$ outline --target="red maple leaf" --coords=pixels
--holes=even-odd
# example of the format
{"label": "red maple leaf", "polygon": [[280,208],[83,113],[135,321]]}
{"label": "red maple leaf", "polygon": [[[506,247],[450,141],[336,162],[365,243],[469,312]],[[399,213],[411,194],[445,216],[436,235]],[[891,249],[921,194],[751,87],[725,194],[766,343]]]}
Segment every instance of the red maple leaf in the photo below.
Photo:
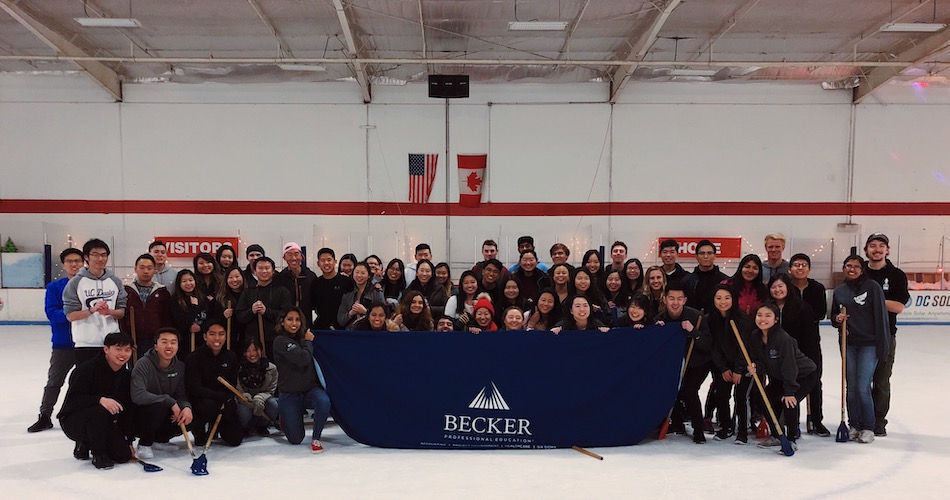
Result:
{"label": "red maple leaf", "polygon": [[468,175],[466,180],[467,182],[467,186],[473,193],[478,191],[479,186],[483,183],[482,179],[474,172],[473,172]]}

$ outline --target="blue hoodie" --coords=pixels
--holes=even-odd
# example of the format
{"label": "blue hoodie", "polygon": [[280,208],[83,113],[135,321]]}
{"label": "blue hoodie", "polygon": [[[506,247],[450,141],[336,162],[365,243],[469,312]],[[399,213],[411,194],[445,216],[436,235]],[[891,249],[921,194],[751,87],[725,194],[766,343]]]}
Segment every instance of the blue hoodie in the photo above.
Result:
{"label": "blue hoodie", "polygon": [[65,277],[48,284],[45,298],[45,312],[50,322],[52,333],[51,340],[53,349],[66,350],[70,350],[74,349],[75,345],[72,338],[70,322],[67,319],[64,311],[63,292],[69,279]]}

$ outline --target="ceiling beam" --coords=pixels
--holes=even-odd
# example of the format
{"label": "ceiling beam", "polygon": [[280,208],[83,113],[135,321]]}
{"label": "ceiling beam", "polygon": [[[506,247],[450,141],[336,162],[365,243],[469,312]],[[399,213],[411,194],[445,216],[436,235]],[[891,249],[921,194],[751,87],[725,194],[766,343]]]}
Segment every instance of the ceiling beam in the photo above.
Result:
{"label": "ceiling beam", "polygon": [[736,26],[742,18],[758,4],[762,0],[746,0],[743,4],[738,7],[729,17],[709,38],[690,60],[695,60],[702,56],[703,53],[709,51],[711,58],[711,50],[714,44]]}
{"label": "ceiling beam", "polygon": [[[637,31],[629,38],[635,41],[631,44],[631,48],[624,59],[636,63],[642,61],[656,40],[659,32],[675,8],[680,4],[682,0],[660,0],[655,3],[656,9],[648,13],[641,24],[643,28]],[[634,64],[627,66],[619,66],[610,76],[611,85],[610,94],[610,102],[615,103],[620,92],[626,85],[639,64]]]}
{"label": "ceiling beam", "polygon": [[268,30],[272,33],[278,44],[278,57],[284,57],[285,52],[287,56],[293,57],[293,54],[287,43],[279,33],[271,20],[263,11],[257,0],[247,0],[252,8]]}
{"label": "ceiling beam", "polygon": [[359,62],[361,54],[356,44],[354,34],[341,0],[332,0],[337,13],[346,44],[349,58],[356,76],[364,103],[371,103],[371,98],[370,85],[363,63]]}
{"label": "ceiling beam", "polygon": [[872,22],[868,28],[855,37],[846,42],[832,51],[832,54],[842,54],[847,53],[852,54],[856,52],[858,44],[878,34],[881,26],[886,23],[891,22],[900,22],[906,17],[920,9],[929,5],[933,6],[933,0],[929,2],[923,2],[913,3],[889,14],[881,17]]}
{"label": "ceiling beam", "polygon": [[558,53],[564,55],[566,51],[569,59],[570,56],[570,43],[574,34],[585,14],[591,0],[585,0],[585,1],[578,14],[571,24],[570,30],[566,36],[561,48]]}
{"label": "ceiling beam", "polygon": [[[5,11],[18,22],[51,48],[66,56],[73,57],[81,57],[88,56],[86,52],[24,10],[12,0],[0,0],[0,9]],[[110,94],[115,101],[122,101],[122,90],[120,78],[116,72],[101,62],[93,60],[73,60],[73,62]]]}
{"label": "ceiling beam", "polygon": [[950,29],[945,29],[940,32],[936,33],[921,41],[914,47],[898,55],[896,59],[903,62],[903,67],[874,67],[865,72],[864,79],[859,86],[854,89],[853,102],[859,103],[893,78],[899,76],[905,69],[924,63],[933,56],[945,51],[950,47]]}

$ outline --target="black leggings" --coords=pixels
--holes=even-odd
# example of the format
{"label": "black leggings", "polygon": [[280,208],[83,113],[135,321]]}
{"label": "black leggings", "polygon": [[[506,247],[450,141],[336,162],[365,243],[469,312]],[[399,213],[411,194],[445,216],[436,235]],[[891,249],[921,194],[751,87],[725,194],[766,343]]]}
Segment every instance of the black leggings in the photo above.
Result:
{"label": "black leggings", "polygon": [[[789,440],[794,441],[799,432],[800,405],[796,404],[794,408],[787,408],[782,400],[785,395],[783,380],[771,379],[765,390],[776,417],[781,422],[784,416],[785,432]],[[818,372],[813,372],[805,376],[798,378],[799,388],[794,395],[800,403],[811,391],[818,379]],[[777,435],[775,425],[770,416],[767,420],[773,436]]]}
{"label": "black leggings", "polygon": [[93,454],[106,454],[114,461],[120,463],[128,462],[131,457],[130,443],[125,433],[119,426],[117,422],[119,417],[111,414],[100,405],[76,411],[60,421],[64,432],[72,441],[85,444]]}

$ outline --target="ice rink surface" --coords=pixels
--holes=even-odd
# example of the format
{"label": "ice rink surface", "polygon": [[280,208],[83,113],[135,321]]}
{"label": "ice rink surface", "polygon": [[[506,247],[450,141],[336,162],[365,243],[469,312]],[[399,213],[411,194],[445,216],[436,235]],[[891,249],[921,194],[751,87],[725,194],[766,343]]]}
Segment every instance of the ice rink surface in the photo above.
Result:
{"label": "ice rink surface", "polygon": [[[593,449],[605,458],[601,462],[569,449],[546,450],[445,451],[377,449],[357,444],[332,423],[324,433],[325,454],[312,455],[306,445],[291,446],[280,436],[248,438],[239,448],[229,448],[215,442],[208,454],[210,476],[195,477],[190,472],[191,459],[180,437],[172,441],[184,448],[174,453],[156,452],[152,461],[165,471],[146,474],[138,464],[121,464],[108,471],[96,471],[89,461],[81,462],[71,458],[72,445],[54,418],[54,429],[28,435],[26,428],[35,421],[48,366],[49,328],[41,326],[0,326],[0,343],[3,404],[0,408],[0,495],[5,499],[161,498],[212,499],[235,498],[576,498],[770,498],[950,498],[950,393],[945,386],[950,365],[950,326],[900,326],[899,332],[888,435],[868,445],[802,435],[796,455],[788,458],[754,445],[738,446],[730,440],[697,445],[685,436],[669,436],[663,441],[648,440],[636,446]],[[833,433],[840,423],[840,366],[834,329],[823,325],[825,424]]]}

